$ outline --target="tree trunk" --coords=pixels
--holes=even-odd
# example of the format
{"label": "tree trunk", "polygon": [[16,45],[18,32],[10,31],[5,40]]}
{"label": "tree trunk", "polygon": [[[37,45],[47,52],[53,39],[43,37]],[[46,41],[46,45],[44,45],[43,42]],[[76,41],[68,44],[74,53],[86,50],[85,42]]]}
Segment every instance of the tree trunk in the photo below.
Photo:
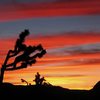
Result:
{"label": "tree trunk", "polygon": [[5,69],[4,66],[2,66],[1,71],[0,82],[1,85],[3,82],[4,73]]}
{"label": "tree trunk", "polygon": [[4,83],[3,82],[4,74],[5,69],[6,71],[6,65],[9,58],[10,51],[9,53],[8,51],[8,53],[5,60],[3,65],[2,65],[0,78],[0,84]]}

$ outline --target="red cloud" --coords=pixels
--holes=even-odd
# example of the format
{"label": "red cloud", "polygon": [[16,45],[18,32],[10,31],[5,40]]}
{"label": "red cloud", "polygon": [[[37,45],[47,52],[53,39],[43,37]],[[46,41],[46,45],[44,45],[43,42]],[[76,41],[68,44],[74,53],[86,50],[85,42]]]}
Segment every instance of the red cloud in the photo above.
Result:
{"label": "red cloud", "polygon": [[46,3],[38,3],[28,4],[30,3],[26,4],[22,4],[8,5],[1,5],[0,8],[0,21],[5,20],[12,20],[24,18],[40,17],[45,17],[60,16],[67,16],[72,15],[70,16],[77,15],[87,15],[96,14],[100,14],[100,2],[99,0],[95,0],[89,1],[91,0],[79,1],[79,0],[75,2],[73,1],[74,2],[69,1],[71,2],[66,1],[68,2],[62,2]]}

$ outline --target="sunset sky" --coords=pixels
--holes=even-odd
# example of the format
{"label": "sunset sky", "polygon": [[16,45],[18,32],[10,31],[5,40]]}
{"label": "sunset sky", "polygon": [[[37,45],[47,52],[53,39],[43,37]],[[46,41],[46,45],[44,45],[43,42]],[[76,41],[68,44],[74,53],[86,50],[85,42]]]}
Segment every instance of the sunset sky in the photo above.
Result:
{"label": "sunset sky", "polygon": [[11,49],[12,49],[13,51],[16,40],[21,32],[25,29],[29,29],[30,33],[30,34],[26,39],[25,43],[28,45],[37,45],[41,43],[46,50],[47,50],[47,54],[42,58],[41,59],[37,59],[37,63],[30,66],[25,69],[23,69],[12,71],[5,71],[4,82],[9,82],[16,85],[24,85],[21,81],[20,79],[22,78],[28,81],[29,83],[34,84],[33,80],[34,80],[36,72],[38,72],[43,76],[44,76],[47,81],[53,85],[61,86],[65,88],[74,89],[91,89],[100,79],[100,0],[1,0],[0,3],[0,67],[1,67],[6,57],[7,52]]}

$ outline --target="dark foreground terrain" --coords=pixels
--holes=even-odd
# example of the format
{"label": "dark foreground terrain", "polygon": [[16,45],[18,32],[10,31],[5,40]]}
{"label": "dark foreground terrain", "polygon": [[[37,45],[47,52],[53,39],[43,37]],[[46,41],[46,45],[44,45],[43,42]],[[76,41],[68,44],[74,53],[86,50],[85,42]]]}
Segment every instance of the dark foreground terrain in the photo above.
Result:
{"label": "dark foreground terrain", "polygon": [[18,99],[22,100],[20,99],[25,100],[23,99],[32,100],[55,100],[53,99],[60,100],[100,100],[100,82],[99,82],[90,90],[72,90],[64,88],[57,86],[34,86],[36,85],[24,86],[16,85],[16,86],[11,84],[5,83],[1,86],[0,87],[0,100],[17,100],[15,99],[19,100]]}

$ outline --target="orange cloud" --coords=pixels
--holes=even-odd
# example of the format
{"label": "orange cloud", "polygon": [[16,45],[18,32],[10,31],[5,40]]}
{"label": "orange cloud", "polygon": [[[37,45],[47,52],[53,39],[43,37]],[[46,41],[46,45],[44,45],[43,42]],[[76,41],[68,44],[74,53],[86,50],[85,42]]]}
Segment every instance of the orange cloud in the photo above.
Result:
{"label": "orange cloud", "polygon": [[[99,71],[100,69],[99,65],[100,67],[99,59],[100,61],[100,52],[86,53],[79,53],[72,55],[62,55],[63,52],[60,52],[59,56],[52,53],[48,52],[47,53],[43,58],[39,59],[37,59],[37,63],[30,66],[28,68],[14,71],[6,71],[5,74],[4,81],[6,82],[10,82],[14,84],[23,84],[20,79],[23,78],[27,80],[29,82],[33,84],[34,82],[33,83],[34,76],[37,71],[40,72],[41,75],[45,76],[46,80],[52,84],[55,85],[59,85],[67,88],[88,89],[92,88],[92,87],[99,79],[100,75]],[[27,38],[26,43],[28,45],[36,45],[40,43],[44,46],[43,47],[47,49],[47,51],[53,50],[57,50],[57,48],[62,48],[66,46],[74,46],[74,47],[78,45],[80,48],[80,45],[85,45],[83,46],[87,47],[86,44],[100,43],[100,37],[99,33],[65,33],[63,34],[54,35],[48,36],[29,36],[31,37]],[[0,62],[2,64],[6,55],[8,50],[13,48],[15,42],[15,38],[9,38],[11,39],[0,40],[1,46],[0,44],[1,51],[2,53],[3,51],[3,56],[1,52],[0,54],[0,57],[3,57],[3,59],[0,58],[1,59]],[[21,74],[18,74],[19,73]]]}
{"label": "orange cloud", "polygon": [[66,46],[75,45],[87,44],[91,43],[92,44],[93,43],[100,42],[100,37],[99,33],[95,34],[97,33],[91,33],[93,32],[89,33],[82,33],[84,34],[78,33],[67,33],[55,35],[47,36],[40,36],[34,37],[34,36],[27,41],[26,40],[27,44],[34,44],[32,43],[36,44],[40,44],[38,43],[44,44],[42,45],[46,48],[54,48],[59,47],[63,46],[61,47],[68,45]]}
{"label": "orange cloud", "polygon": [[[100,38],[99,33],[82,33],[84,34],[80,33],[66,33],[62,34],[47,36],[33,36],[31,35],[28,39],[27,37],[26,44],[29,45],[35,45],[42,44],[45,49],[61,48],[65,46],[71,46],[78,45],[87,44],[91,44],[100,42]],[[0,51],[1,49],[0,54],[1,56],[4,55],[2,56],[6,55],[8,50],[10,49],[14,49],[15,41],[16,43],[16,38],[10,38],[6,39],[0,39],[0,45],[1,43],[0,47]]]}

